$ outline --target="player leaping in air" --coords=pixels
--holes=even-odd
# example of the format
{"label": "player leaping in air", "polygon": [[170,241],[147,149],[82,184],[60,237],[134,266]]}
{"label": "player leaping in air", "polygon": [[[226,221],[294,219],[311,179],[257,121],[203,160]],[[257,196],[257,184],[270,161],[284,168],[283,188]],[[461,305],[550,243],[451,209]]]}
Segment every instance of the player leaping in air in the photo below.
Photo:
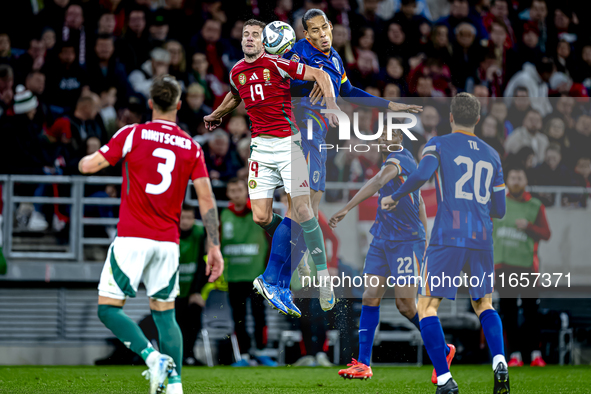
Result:
{"label": "player leaping in air", "polygon": [[425,146],[422,159],[417,170],[410,175],[402,186],[390,196],[381,198],[382,209],[389,210],[397,209],[408,194],[416,190],[435,174],[438,205],[437,213],[421,271],[422,277],[418,306],[421,333],[425,346],[436,371],[437,394],[458,393],[458,387],[451,374],[446,354],[449,350],[437,314],[437,310],[443,298],[455,299],[457,291],[456,281],[444,282],[443,276],[454,278],[459,276],[462,270],[470,275],[472,305],[480,320],[488,345],[493,357],[494,383],[494,394],[509,394],[509,376],[504,353],[502,321],[492,305],[494,265],[492,232],[493,228],[491,217],[502,218],[505,213],[505,188],[499,155],[494,149],[474,135],[474,128],[480,119],[480,101],[469,93],[461,93],[452,99],[450,118],[452,134],[432,138]]}
{"label": "player leaping in air", "polygon": [[[309,9],[302,18],[305,38],[297,42],[292,49],[284,54],[284,58],[289,59],[294,62],[320,68],[329,75],[335,92],[339,96],[343,97],[346,101],[363,106],[395,111],[407,111],[416,113],[422,111],[422,106],[401,104],[374,96],[352,85],[347,77],[342,60],[337,51],[332,48],[332,34],[333,26],[323,11],[318,9]],[[309,168],[312,207],[317,218],[318,208],[325,189],[327,151],[319,148],[324,144],[329,125],[320,111],[324,106],[321,100],[322,91],[320,85],[305,81],[292,81],[291,90],[294,103],[294,114],[302,134],[302,145]],[[297,267],[299,276],[309,276],[307,265],[307,255],[302,259],[294,254],[291,259],[296,263],[302,261]],[[313,139],[308,139],[308,120],[312,120]],[[294,250],[302,250],[299,244]]]}
{"label": "player leaping in air", "polygon": [[[417,290],[415,279],[419,274],[425,247],[427,220],[423,201],[418,190],[401,200],[400,205],[396,210],[391,212],[378,208],[375,221],[370,231],[373,237],[364,265],[364,275],[377,278],[377,281],[367,281],[375,285],[366,287],[362,300],[362,307],[359,328],[359,353],[358,360],[354,359],[349,368],[338,371],[343,378],[359,379],[370,378],[373,374],[370,365],[373,343],[376,329],[379,323],[380,303],[383,296],[388,287],[387,277],[395,278],[397,285],[394,289],[398,310],[419,329],[419,318],[415,302]],[[380,198],[390,195],[399,188],[417,167],[415,160],[409,150],[402,148],[403,133],[399,130],[393,130],[391,141],[387,140],[387,133],[383,133],[378,140],[382,150],[383,164],[380,172],[368,181],[346,205],[343,209],[334,214],[328,224],[334,228],[347,214],[352,209],[379,191]]]}
{"label": "player leaping in air", "polygon": [[[84,174],[95,173],[123,159],[123,177],[118,234],[110,247],[99,283],[98,315],[103,324],[112,331],[121,342],[144,359],[149,368],[144,374],[150,381],[150,393],[182,394],[181,375],[183,337],[175,317],[175,299],[179,292],[179,224],[182,206],[188,181],[192,180],[197,193],[202,219],[208,234],[208,247],[207,274],[211,283],[223,272],[223,260],[220,251],[217,210],[201,147],[174,123],[180,104],[181,87],[173,76],[166,75],[155,79],[151,87],[149,105],[153,112],[151,122],[126,126],[119,130],[107,144],[94,154],[84,157],[79,163],[79,171]],[[159,333],[160,353],[154,349],[138,325],[122,311],[126,298],[136,296],[140,280],[145,285],[153,318]],[[165,390],[164,383],[168,377],[168,385]]]}
{"label": "player leaping in air", "polygon": [[[251,155],[249,159],[249,191],[253,212],[253,219],[273,237],[270,258],[266,271],[253,282],[255,289],[274,307],[284,313],[299,316],[299,312],[293,303],[290,291],[277,286],[278,278],[283,262],[290,260],[292,231],[301,231],[318,271],[321,307],[325,310],[330,310],[336,304],[326,263],[325,247],[322,232],[311,208],[308,170],[301,146],[301,135],[293,119],[291,105],[290,78],[316,82],[327,99],[327,108],[338,109],[333,86],[327,73],[319,69],[286,60],[278,56],[264,53],[262,35],[265,23],[252,19],[244,23],[242,35],[242,47],[245,57],[234,66],[230,73],[231,89],[220,106],[211,114],[203,118],[207,129],[214,130],[221,122],[222,117],[235,109],[243,99],[252,124]],[[282,185],[292,198],[294,222],[289,217],[283,218],[273,212],[272,207],[274,190]],[[334,115],[328,118],[333,126],[339,122]]]}

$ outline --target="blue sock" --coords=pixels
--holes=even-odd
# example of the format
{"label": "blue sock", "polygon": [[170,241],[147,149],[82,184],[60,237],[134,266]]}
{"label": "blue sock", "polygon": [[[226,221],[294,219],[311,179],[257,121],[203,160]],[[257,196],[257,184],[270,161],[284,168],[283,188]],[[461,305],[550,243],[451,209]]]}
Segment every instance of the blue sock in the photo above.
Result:
{"label": "blue sock", "polygon": [[446,348],[448,348],[446,344],[444,334],[438,317],[436,316],[424,317],[420,322],[420,329],[424,344],[438,376],[442,375],[449,372],[449,369],[446,358]]}
{"label": "blue sock", "polygon": [[417,312],[414,317],[411,319],[409,319],[411,323],[412,323],[416,326],[419,331],[421,330],[420,325],[419,316]]}
{"label": "blue sock", "polygon": [[264,280],[269,284],[273,285],[277,285],[281,269],[284,263],[290,256],[292,244],[291,243],[291,228],[293,221],[289,218],[284,218],[278,226],[273,235],[270,255],[268,263],[263,276]]}
{"label": "blue sock", "polygon": [[302,232],[301,226],[292,220],[292,238],[295,244],[291,244],[292,248],[291,249],[290,254],[284,263],[279,274],[278,285],[284,288],[289,288],[293,273],[307,249]]}
{"label": "blue sock", "polygon": [[503,329],[501,320],[496,310],[490,309],[481,313],[480,318],[482,328],[490,350],[493,357],[497,355],[505,356],[504,350]]}
{"label": "blue sock", "polygon": [[380,306],[369,306],[363,305],[360,318],[359,333],[359,352],[358,361],[366,365],[370,365],[372,350],[376,329],[379,323]]}

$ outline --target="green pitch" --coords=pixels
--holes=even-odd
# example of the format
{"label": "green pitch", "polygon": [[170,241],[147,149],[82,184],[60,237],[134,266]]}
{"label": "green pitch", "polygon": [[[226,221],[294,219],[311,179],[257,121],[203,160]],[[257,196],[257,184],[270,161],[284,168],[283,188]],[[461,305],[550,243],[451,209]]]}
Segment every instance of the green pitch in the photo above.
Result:
{"label": "green pitch", "polygon": [[[277,368],[183,367],[183,384],[185,394],[200,393],[214,394],[285,393],[342,393],[353,394],[358,393],[371,394],[402,393],[435,393],[434,386],[430,383],[431,367],[378,367],[374,367],[374,376],[370,381],[344,380],[337,375],[338,368],[306,368],[284,367]],[[23,394],[66,393],[71,394],[106,393],[148,393],[148,384],[140,374],[146,368],[138,367],[0,367],[0,394]],[[568,394],[591,392],[591,367],[563,367],[552,366],[544,368],[511,368],[510,373],[512,393],[519,394],[561,393]],[[492,371],[490,366],[452,366],[452,372],[460,388],[460,394],[492,393]]]}

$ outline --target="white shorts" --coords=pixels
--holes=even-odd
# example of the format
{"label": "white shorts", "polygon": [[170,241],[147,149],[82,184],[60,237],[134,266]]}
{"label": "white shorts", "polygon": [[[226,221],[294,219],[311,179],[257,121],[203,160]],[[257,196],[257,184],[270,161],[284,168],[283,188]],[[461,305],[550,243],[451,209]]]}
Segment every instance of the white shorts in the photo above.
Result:
{"label": "white shorts", "polygon": [[129,237],[116,237],[109,249],[107,257],[101,276],[98,288],[100,296],[123,300],[129,297],[135,297],[141,280],[144,284],[149,297],[165,302],[173,302],[179,293],[179,280],[178,276],[179,262],[179,245],[173,242],[163,242],[143,238]]}
{"label": "white shorts", "polygon": [[270,138],[254,137],[251,142],[251,155],[249,159],[249,175],[248,182],[250,199],[259,199],[272,198],[276,188],[284,185],[286,193],[290,194],[292,198],[302,195],[310,195],[308,169],[301,145],[301,133],[289,137],[279,138]]}

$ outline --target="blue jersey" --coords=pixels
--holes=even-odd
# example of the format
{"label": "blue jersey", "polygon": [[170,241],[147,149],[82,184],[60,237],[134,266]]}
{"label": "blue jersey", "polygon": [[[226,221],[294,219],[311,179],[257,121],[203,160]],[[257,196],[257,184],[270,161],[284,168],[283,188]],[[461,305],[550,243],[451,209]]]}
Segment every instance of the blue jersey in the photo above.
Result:
{"label": "blue jersey", "polygon": [[[347,78],[343,62],[336,50],[331,47],[330,52],[327,54],[322,52],[305,38],[297,42],[290,51],[285,53],[283,57],[293,61],[303,63],[312,67],[319,68],[328,73],[332,82],[335,94],[338,98],[341,83],[347,82]],[[324,116],[319,111],[326,106],[321,106],[319,102],[313,106],[310,101],[309,96],[315,82],[307,81],[291,80],[291,88],[292,102],[294,115],[300,128],[307,129],[308,119],[313,119],[312,127],[314,134],[317,134],[324,140],[328,130],[328,125]]]}
{"label": "blue jersey", "polygon": [[[380,204],[376,216],[376,220],[370,231],[373,236],[383,239],[394,241],[400,241],[425,240],[425,229],[419,217],[420,195],[418,189],[400,200],[395,210],[391,211],[382,210]],[[393,165],[398,168],[398,173],[397,177],[391,180],[379,191],[380,201],[382,197],[391,195],[405,182],[408,176],[417,169],[417,165],[412,154],[407,149],[390,153],[382,166]]]}
{"label": "blue jersey", "polygon": [[492,250],[493,241],[492,237],[493,225],[491,217],[491,198],[494,193],[505,188],[501,163],[498,153],[491,147],[473,134],[461,131],[457,131],[448,135],[432,138],[426,145],[423,151],[423,156],[432,156],[439,160],[439,165],[435,173],[438,207],[430,242],[433,245],[443,245],[485,250]]}

